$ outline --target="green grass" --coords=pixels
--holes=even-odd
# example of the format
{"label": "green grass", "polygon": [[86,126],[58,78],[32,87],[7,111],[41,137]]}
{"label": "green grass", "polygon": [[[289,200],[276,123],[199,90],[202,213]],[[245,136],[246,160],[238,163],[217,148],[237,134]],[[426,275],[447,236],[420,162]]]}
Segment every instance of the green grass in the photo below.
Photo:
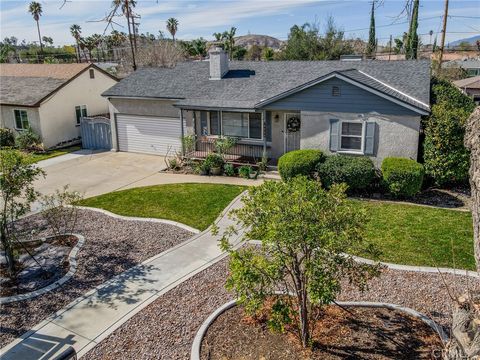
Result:
{"label": "green grass", "polygon": [[59,149],[48,151],[44,153],[34,153],[28,154],[29,159],[30,163],[36,163],[40,161],[67,154],[71,152],[76,151],[81,149],[81,146],[72,146],[67,148]]}
{"label": "green grass", "polygon": [[120,215],[128,216],[161,218],[180,222],[201,230],[207,229],[232,200],[240,194],[247,187],[230,185],[186,183],[184,184],[175,184],[161,185],[137,188],[114,192],[82,200],[80,205],[101,208]]}
{"label": "green grass", "polygon": [[[453,267],[464,269],[475,270],[475,263],[473,253],[473,230],[471,213],[445,209],[441,209],[409,205],[378,202],[354,201],[356,205],[366,207],[370,220],[367,226],[367,239],[374,243],[382,253],[379,260],[387,262],[409,265],[414,265],[438,267]],[[361,256],[366,254],[356,254]]]}

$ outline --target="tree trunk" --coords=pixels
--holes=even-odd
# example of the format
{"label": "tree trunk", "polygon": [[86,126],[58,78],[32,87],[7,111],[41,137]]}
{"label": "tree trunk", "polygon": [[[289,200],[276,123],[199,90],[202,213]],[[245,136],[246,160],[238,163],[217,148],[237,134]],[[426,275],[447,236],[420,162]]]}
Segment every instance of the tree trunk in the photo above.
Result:
{"label": "tree trunk", "polygon": [[[136,65],[135,54],[134,44],[133,42],[131,29],[130,22],[130,12],[128,0],[125,1],[125,2],[127,22],[128,27],[129,39],[132,55],[132,62],[133,62],[132,66],[134,71],[136,71],[137,67]],[[134,23],[133,26],[135,26]]]}
{"label": "tree trunk", "polygon": [[471,152],[470,161],[471,159],[470,168],[470,179],[472,203],[472,212],[474,236],[474,252],[476,261],[477,269],[480,273],[480,107],[477,107],[467,121],[465,140],[465,145]]}
{"label": "tree trunk", "polygon": [[40,48],[40,52],[42,56],[41,57],[43,63],[43,45],[42,43],[40,30],[39,26],[39,22],[38,20],[36,21],[37,25],[37,29],[39,38]]}
{"label": "tree trunk", "polygon": [[5,227],[6,227],[6,219],[4,219],[2,224],[0,226],[0,241],[4,249],[7,263],[7,268],[10,275],[11,276],[15,275],[14,274],[15,266],[14,259],[13,250],[9,241],[8,240]]}
{"label": "tree trunk", "polygon": [[301,289],[299,300],[299,310],[300,326],[300,330],[302,345],[305,349],[309,345],[310,339],[310,334],[308,320],[309,313],[308,315],[307,295],[305,289]]}

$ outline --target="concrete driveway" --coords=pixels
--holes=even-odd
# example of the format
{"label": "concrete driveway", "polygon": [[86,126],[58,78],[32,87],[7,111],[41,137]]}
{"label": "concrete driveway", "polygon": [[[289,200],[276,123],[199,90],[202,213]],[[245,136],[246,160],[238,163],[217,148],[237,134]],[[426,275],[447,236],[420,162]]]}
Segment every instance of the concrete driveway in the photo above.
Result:
{"label": "concrete driveway", "polygon": [[94,152],[86,150],[76,152],[39,162],[38,166],[46,170],[46,177],[36,181],[35,187],[41,194],[50,194],[68,184],[71,190],[82,192],[86,198],[118,190],[126,187],[130,187],[137,182],[145,180],[166,168],[164,156],[105,151],[106,152]]}

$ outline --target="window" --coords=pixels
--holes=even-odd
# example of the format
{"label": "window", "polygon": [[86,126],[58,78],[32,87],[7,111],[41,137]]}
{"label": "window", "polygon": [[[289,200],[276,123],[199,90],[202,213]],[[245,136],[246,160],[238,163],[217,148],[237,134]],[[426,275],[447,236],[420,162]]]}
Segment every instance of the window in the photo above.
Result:
{"label": "window", "polygon": [[261,113],[250,113],[249,116],[249,138],[258,139],[262,139],[262,118]]}
{"label": "window", "polygon": [[76,120],[76,124],[79,125],[82,117],[87,117],[87,109],[86,105],[82,105],[80,106],[75,106]]}
{"label": "window", "polygon": [[248,114],[246,113],[223,112],[222,115],[223,134],[227,136],[240,137],[247,138],[249,134],[248,124],[249,122]]}
{"label": "window", "polygon": [[220,135],[221,133],[220,116],[218,111],[213,111],[215,112],[210,112],[210,134],[213,135]]}
{"label": "window", "polygon": [[338,86],[333,86],[332,89],[332,96],[340,96],[341,92],[340,94],[340,87]]}
{"label": "window", "polygon": [[362,151],[363,131],[363,123],[359,122],[348,122],[344,121],[341,123],[340,140],[340,146],[341,150]]}
{"label": "window", "polygon": [[29,126],[28,115],[26,110],[14,110],[15,123],[16,129],[23,130],[23,129],[27,129]]}
{"label": "window", "polygon": [[89,71],[90,79],[94,79],[95,78],[95,74],[94,69],[90,69]]}

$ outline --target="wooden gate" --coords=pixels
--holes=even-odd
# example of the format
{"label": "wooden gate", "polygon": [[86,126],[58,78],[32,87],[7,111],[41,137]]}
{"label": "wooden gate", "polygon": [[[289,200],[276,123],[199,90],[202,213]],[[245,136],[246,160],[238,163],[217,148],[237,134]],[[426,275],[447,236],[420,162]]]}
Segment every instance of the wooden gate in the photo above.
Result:
{"label": "wooden gate", "polygon": [[80,128],[81,126],[82,146],[85,149],[105,149],[110,150],[112,146],[111,130],[110,119],[102,117],[90,118],[86,117],[81,119]]}

